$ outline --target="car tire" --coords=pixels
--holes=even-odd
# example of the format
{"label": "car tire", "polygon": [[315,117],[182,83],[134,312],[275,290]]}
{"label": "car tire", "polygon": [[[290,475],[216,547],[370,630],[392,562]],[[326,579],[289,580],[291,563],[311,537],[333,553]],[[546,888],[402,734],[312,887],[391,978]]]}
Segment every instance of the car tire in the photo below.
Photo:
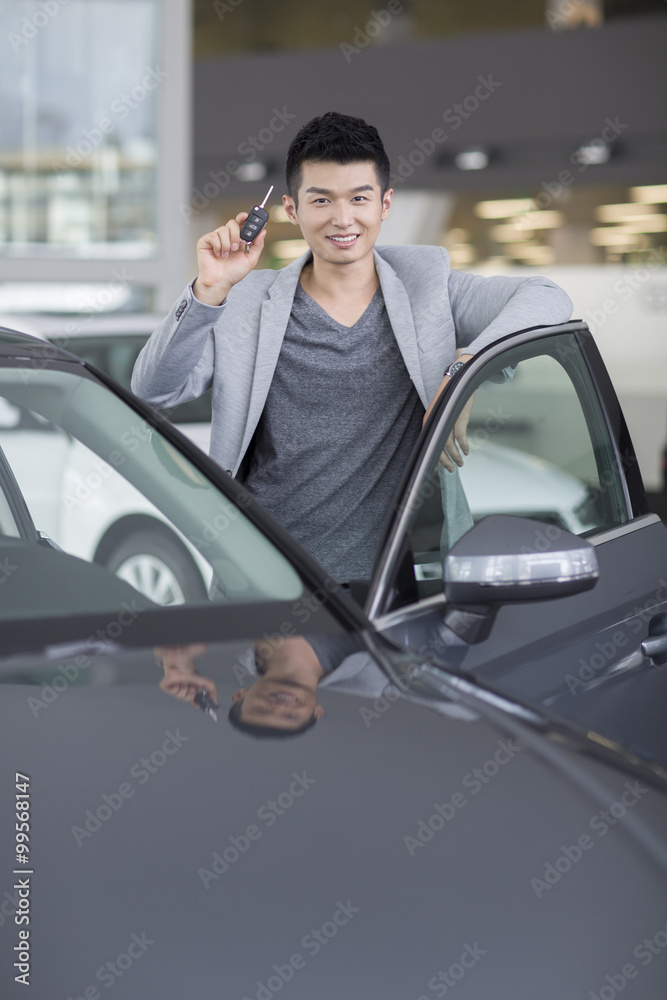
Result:
{"label": "car tire", "polygon": [[157,604],[165,606],[201,601],[206,598],[206,590],[200,574],[194,562],[179,542],[158,531],[140,531],[126,536],[113,550],[106,563],[107,568]]}

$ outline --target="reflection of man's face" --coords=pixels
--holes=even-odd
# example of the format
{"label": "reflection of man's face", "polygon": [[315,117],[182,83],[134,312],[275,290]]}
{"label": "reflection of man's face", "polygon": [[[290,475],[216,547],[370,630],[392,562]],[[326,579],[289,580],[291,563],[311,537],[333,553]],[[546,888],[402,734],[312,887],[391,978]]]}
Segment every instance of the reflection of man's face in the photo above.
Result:
{"label": "reflection of man's face", "polygon": [[268,656],[262,656],[262,665],[265,675],[259,678],[249,690],[241,689],[235,693],[232,700],[236,703],[241,702],[240,720],[248,724],[291,730],[300,729],[313,718],[320,719],[323,713],[322,707],[317,705],[316,684],[322,670],[313,649],[303,637],[285,638],[279,647],[271,649]]}
{"label": "reflection of man's face", "polygon": [[241,721],[256,725],[262,725],[286,729],[296,729],[306,724],[313,716],[320,718],[321,710],[316,704],[316,693],[297,683],[263,677],[256,682],[247,692],[240,691],[235,694],[233,700],[238,701],[242,699]]}

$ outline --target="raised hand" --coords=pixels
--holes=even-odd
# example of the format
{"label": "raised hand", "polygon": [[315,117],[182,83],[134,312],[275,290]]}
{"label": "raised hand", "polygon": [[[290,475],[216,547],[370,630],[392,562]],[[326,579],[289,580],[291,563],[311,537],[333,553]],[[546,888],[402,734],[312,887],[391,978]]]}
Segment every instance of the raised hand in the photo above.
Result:
{"label": "raised hand", "polygon": [[248,212],[242,212],[219,228],[201,237],[197,244],[198,276],[193,288],[196,299],[210,305],[221,305],[232,287],[246,276],[257,265],[266,237],[265,228],[248,248],[248,253],[240,238],[241,226],[248,216]]}

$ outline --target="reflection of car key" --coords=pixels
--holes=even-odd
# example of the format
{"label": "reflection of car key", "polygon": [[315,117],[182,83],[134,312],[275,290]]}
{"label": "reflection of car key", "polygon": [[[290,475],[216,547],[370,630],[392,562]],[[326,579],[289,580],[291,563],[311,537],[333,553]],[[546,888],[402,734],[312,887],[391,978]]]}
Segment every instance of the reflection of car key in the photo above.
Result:
{"label": "reflection of car key", "polygon": [[213,720],[217,722],[217,711],[219,706],[211,697],[205,688],[201,688],[194,697],[194,703],[200,707],[204,713],[209,715]]}
{"label": "reflection of car key", "polygon": [[240,232],[240,238],[245,244],[245,251],[249,254],[249,246],[264,228],[269,218],[269,214],[264,207],[273,189],[274,185],[272,185],[267,193],[261,205],[255,205],[244,222]]}

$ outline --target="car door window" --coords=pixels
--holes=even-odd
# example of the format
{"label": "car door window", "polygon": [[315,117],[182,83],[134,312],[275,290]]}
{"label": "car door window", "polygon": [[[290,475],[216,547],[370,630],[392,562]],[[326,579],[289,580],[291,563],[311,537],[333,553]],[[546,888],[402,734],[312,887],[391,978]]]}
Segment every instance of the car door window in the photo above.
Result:
{"label": "car door window", "polygon": [[[400,583],[396,589],[396,606],[442,592],[443,555],[475,522],[490,514],[515,514],[544,522],[543,536],[561,528],[586,537],[626,522],[628,513],[622,478],[596,389],[574,335],[564,334],[517,346],[487,362],[462,394],[453,417],[438,434],[437,447],[410,496],[410,514]],[[456,418],[467,405],[471,405],[467,432],[469,451],[461,468],[446,470],[448,439]],[[411,571],[406,573],[406,555]]]}

